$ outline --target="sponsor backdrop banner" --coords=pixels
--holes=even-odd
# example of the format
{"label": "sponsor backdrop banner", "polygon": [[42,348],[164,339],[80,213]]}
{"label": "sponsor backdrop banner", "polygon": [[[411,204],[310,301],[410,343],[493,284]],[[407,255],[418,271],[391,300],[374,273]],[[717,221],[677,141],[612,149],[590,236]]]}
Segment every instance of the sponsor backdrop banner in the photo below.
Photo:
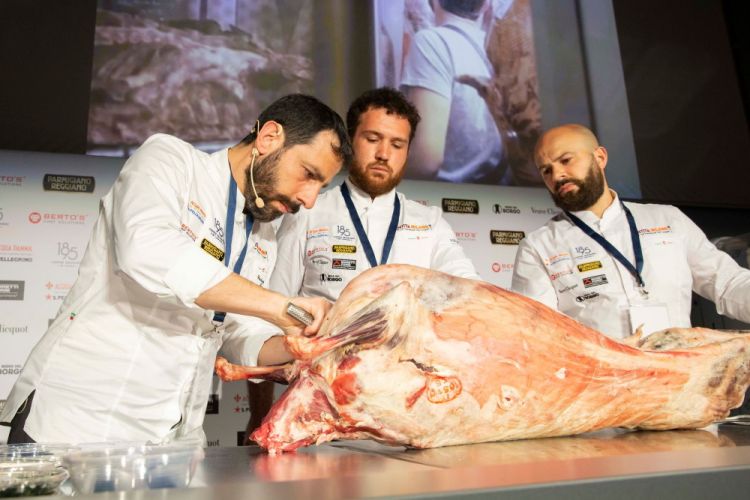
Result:
{"label": "sponsor backdrop banner", "polygon": [[[98,214],[99,201],[111,187],[125,160],[92,156],[0,151],[0,406],[3,404],[31,349],[46,330],[75,279],[92,228]],[[441,207],[456,236],[484,280],[503,287],[509,287],[517,245],[526,234],[541,225],[557,212],[545,189],[444,183],[406,180],[397,188],[411,199],[423,204]],[[233,446],[241,442],[249,414],[246,386],[244,382],[224,384],[214,379],[214,391],[208,403],[205,427],[210,446]],[[340,176],[330,186],[337,187],[344,178]],[[284,389],[277,386],[277,394]]]}

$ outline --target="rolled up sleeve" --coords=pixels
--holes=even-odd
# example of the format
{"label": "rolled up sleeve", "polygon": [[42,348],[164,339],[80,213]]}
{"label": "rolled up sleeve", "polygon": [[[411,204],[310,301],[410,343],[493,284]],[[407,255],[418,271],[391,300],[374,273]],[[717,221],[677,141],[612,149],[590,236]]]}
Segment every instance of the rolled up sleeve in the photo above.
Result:
{"label": "rolled up sleeve", "polygon": [[189,150],[180,147],[177,139],[161,136],[153,136],[128,160],[112,190],[111,215],[114,260],[117,270],[127,275],[144,288],[160,296],[175,296],[186,305],[197,307],[194,303],[198,296],[227,277],[231,273],[223,264],[198,248],[193,240],[180,230],[181,215],[186,203],[192,180],[192,157]]}

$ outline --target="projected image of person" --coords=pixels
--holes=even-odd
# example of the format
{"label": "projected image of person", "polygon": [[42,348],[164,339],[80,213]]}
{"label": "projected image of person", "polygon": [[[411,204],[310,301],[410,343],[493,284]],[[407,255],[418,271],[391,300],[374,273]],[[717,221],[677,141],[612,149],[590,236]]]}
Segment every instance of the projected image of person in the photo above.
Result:
{"label": "projected image of person", "polygon": [[551,129],[540,138],[535,154],[536,162],[553,200],[564,211],[522,240],[516,255],[512,285],[513,290],[535,299],[613,338],[625,338],[641,327],[644,334],[672,327],[690,327],[692,292],[715,302],[718,313],[750,323],[750,270],[741,268],[728,254],[717,249],[690,219],[674,206],[623,202],[608,185],[605,173],[609,154],[591,131],[580,125],[570,124]]}
{"label": "projected image of person", "polygon": [[400,83],[401,87],[423,116],[423,124],[414,140],[407,177],[446,181],[493,184],[540,185],[541,180],[532,162],[530,153],[538,133],[540,116],[530,24],[530,12],[527,0],[518,0],[514,3],[483,0],[429,0],[435,25],[418,30],[407,48]]}

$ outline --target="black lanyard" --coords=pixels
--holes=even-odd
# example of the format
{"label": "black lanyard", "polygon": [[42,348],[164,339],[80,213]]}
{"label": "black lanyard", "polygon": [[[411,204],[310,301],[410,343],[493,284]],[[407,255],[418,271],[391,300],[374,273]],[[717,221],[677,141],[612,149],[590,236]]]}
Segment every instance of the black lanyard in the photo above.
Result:
{"label": "black lanyard", "polygon": [[596,232],[579,218],[566,210],[565,213],[573,223],[605,249],[608,253],[618,260],[635,278],[639,287],[643,288],[645,284],[642,278],[641,273],[643,269],[643,254],[638,231],[634,219],[630,210],[621,202],[622,207],[625,212],[629,226],[631,235],[631,240],[635,257],[635,266],[618,250],[600,234]]}
{"label": "black lanyard", "polygon": [[[342,182],[341,188],[341,192],[363,249],[370,264],[373,268],[378,266],[373,249],[352,200],[347,184]],[[397,193],[394,193],[394,205],[393,212],[388,230],[383,248],[380,264],[386,264],[392,246],[397,228],[400,211],[400,201]]]}
{"label": "black lanyard", "polygon": [[[236,210],[237,198],[237,185],[235,180],[230,173],[229,195],[225,227],[225,256],[224,261],[226,266],[229,267],[233,234],[234,220],[234,215]],[[233,268],[234,274],[239,274],[245,259],[250,234],[253,226],[254,221],[252,214],[248,213],[246,217],[245,229],[246,235],[246,241]],[[212,320],[222,323],[227,313],[216,311]]]}

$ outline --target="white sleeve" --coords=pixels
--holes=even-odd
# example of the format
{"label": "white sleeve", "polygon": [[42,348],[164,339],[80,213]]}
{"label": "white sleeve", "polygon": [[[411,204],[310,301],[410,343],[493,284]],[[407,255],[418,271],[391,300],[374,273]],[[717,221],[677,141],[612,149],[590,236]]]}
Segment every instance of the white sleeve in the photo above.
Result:
{"label": "white sleeve", "polygon": [[554,309],[558,309],[558,302],[555,290],[541,258],[528,239],[523,239],[520,244],[516,255],[513,272],[511,287],[513,291],[526,296],[544,304]]}
{"label": "white sleeve", "polygon": [[431,269],[441,271],[456,276],[471,279],[481,280],[481,278],[477,273],[472,262],[465,254],[452,229],[449,224],[442,216],[438,216],[436,223],[435,232],[436,241],[432,253],[430,265]]}
{"label": "white sleeve", "polygon": [[298,296],[302,286],[305,271],[304,260],[304,255],[308,217],[307,209],[302,209],[296,215],[285,215],[277,234],[277,257],[276,264],[269,282],[269,288],[286,296],[291,297]]}
{"label": "white sleeve", "polygon": [[175,139],[157,136],[148,140],[127,162],[112,189],[112,215],[113,252],[116,267],[146,289],[161,296],[177,296],[185,305],[197,307],[193,302],[202,292],[217,284],[231,273],[223,264],[200,249],[180,228],[182,209],[186,205],[191,176],[188,164],[191,160],[189,153],[180,150]]}
{"label": "white sleeve", "polygon": [[414,37],[405,61],[400,86],[420,87],[430,90],[448,99],[452,97],[452,91],[454,75],[447,43],[435,28],[420,30]]}
{"label": "white sleeve", "polygon": [[259,352],[267,340],[274,336],[283,335],[283,331],[276,326],[259,318],[228,313],[225,318],[224,326],[223,342],[219,353],[233,363],[248,366],[257,366]]}
{"label": "white sleeve", "polygon": [[702,230],[678,209],[674,207],[669,207],[676,212],[676,218],[681,221],[685,232],[688,262],[692,272],[693,282],[693,290],[698,294],[714,302],[719,313],[744,322],[750,322],[750,270],[742,268],[727,254],[714,246],[706,237]]}

